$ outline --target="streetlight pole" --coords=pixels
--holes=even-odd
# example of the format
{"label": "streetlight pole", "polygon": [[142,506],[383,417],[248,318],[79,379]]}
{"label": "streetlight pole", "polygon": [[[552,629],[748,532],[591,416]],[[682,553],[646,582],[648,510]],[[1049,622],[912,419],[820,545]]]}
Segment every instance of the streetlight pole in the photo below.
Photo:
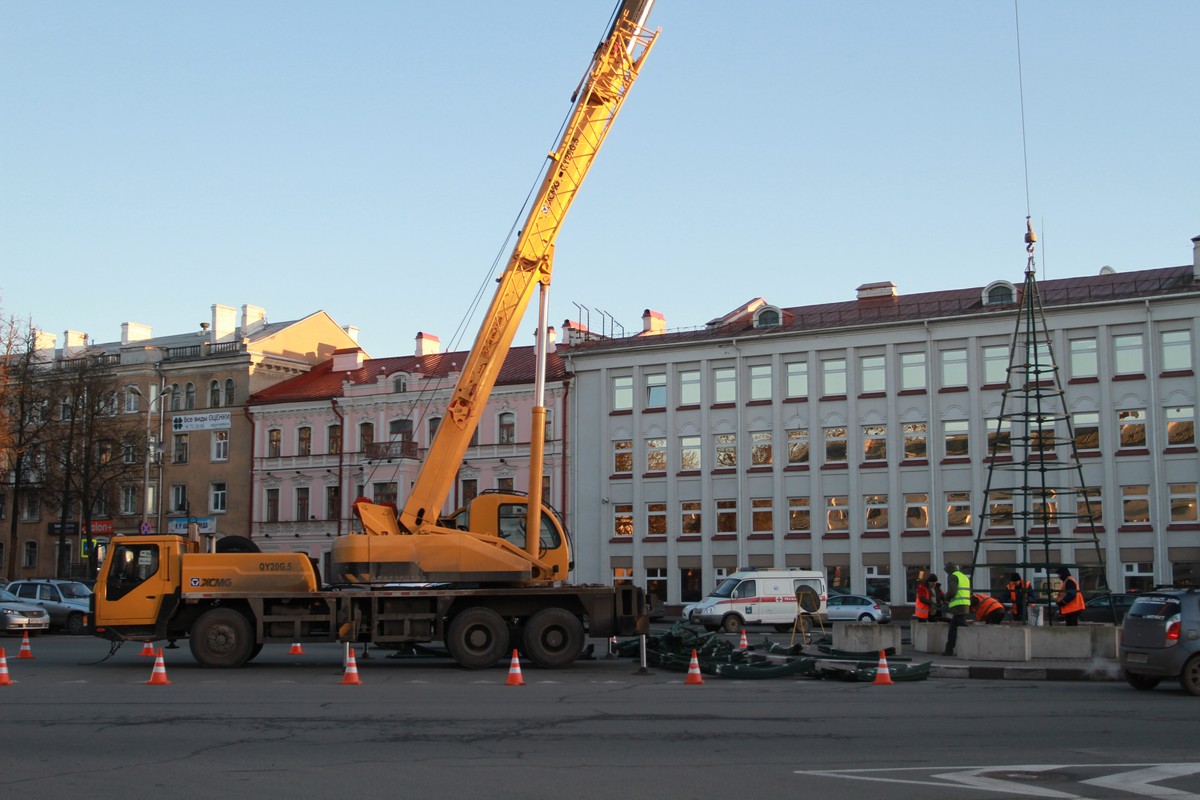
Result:
{"label": "streetlight pole", "polygon": [[149,398],[136,386],[129,387],[131,392],[147,401],[146,417],[145,446],[146,451],[144,469],[142,521],[138,531],[143,534],[151,533],[151,468],[156,450],[160,449],[161,443],[152,444],[153,433],[152,428],[153,413],[155,404],[161,405],[163,395],[161,381],[159,391],[156,398]]}

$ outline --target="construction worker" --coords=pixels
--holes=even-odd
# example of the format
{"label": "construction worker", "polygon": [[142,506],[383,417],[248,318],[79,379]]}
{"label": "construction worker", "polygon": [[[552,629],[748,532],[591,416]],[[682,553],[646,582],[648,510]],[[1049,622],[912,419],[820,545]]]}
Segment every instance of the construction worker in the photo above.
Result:
{"label": "construction worker", "polygon": [[1006,612],[1002,603],[991,596],[975,593],[972,597],[971,607],[978,621],[988,624],[998,624],[1002,622]]}
{"label": "construction worker", "polygon": [[1066,626],[1077,626],[1079,622],[1079,616],[1085,606],[1083,596],[1078,583],[1070,574],[1069,570],[1061,565],[1057,570],[1057,574],[1062,580],[1058,593],[1057,604]]}
{"label": "construction worker", "polygon": [[1006,587],[1011,605],[1010,609],[1014,620],[1024,620],[1031,597],[1031,584],[1027,581],[1023,581],[1019,573],[1013,572]]}
{"label": "construction worker", "polygon": [[967,616],[970,610],[971,596],[970,578],[961,571],[956,563],[947,563],[946,569],[949,574],[946,596],[948,608],[951,616],[946,648],[943,655],[948,656],[954,655],[959,627],[967,623]]}
{"label": "construction worker", "polygon": [[917,584],[915,606],[913,620],[923,622],[928,621],[932,612],[936,605],[936,596],[932,594],[930,584],[936,581],[936,576],[931,573]]}

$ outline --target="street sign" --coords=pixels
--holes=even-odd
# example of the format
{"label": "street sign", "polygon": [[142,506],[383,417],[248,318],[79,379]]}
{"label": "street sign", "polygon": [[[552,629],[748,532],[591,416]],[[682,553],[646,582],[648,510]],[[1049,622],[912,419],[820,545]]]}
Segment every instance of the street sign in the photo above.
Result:
{"label": "street sign", "polygon": [[210,412],[212,413],[175,415],[172,419],[172,432],[179,433],[207,430],[228,430],[231,426],[231,412]]}

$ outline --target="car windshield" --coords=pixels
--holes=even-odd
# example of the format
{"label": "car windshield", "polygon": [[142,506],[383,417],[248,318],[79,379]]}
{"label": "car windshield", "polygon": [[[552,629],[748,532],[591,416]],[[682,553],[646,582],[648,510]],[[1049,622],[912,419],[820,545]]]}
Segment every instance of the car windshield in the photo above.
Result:
{"label": "car windshield", "polygon": [[727,578],[708,596],[726,598],[731,597],[734,590],[740,581],[734,578]]}
{"label": "car windshield", "polygon": [[1166,620],[1181,613],[1181,604],[1178,598],[1167,595],[1146,595],[1136,599],[1136,600],[1127,613],[1127,617],[1149,619]]}
{"label": "car windshield", "polygon": [[17,596],[6,590],[0,590],[0,602],[11,603],[18,603],[23,602]]}
{"label": "car windshield", "polygon": [[85,584],[74,582],[64,583],[58,585],[63,597],[77,599],[86,599],[91,596],[92,592]]}

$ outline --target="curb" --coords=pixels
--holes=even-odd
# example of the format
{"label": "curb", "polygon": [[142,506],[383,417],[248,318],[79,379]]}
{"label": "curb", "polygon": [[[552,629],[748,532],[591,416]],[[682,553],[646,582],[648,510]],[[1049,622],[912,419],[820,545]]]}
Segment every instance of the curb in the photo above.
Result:
{"label": "curb", "polygon": [[931,677],[959,679],[1011,680],[1064,681],[1121,681],[1119,668],[1114,663],[1111,667],[1107,665],[1089,668],[1075,667],[1014,666],[955,664],[934,664],[931,669]]}

